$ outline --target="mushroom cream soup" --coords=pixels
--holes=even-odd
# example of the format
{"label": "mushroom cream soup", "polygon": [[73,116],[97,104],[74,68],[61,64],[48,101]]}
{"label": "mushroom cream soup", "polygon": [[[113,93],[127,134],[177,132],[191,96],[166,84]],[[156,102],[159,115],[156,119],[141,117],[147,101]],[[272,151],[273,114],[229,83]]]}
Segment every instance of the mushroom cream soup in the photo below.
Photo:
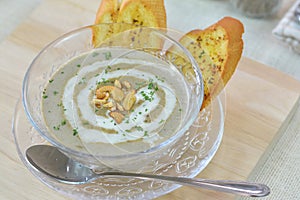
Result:
{"label": "mushroom cream soup", "polygon": [[144,151],[165,141],[176,134],[182,125],[181,120],[187,111],[186,105],[189,101],[189,90],[181,74],[177,71],[176,67],[148,53],[130,50],[124,55],[124,49],[111,48],[109,49],[99,49],[76,57],[59,68],[50,79],[43,92],[43,107],[44,119],[51,134],[59,141],[66,146],[80,151],[103,155],[117,155]]}

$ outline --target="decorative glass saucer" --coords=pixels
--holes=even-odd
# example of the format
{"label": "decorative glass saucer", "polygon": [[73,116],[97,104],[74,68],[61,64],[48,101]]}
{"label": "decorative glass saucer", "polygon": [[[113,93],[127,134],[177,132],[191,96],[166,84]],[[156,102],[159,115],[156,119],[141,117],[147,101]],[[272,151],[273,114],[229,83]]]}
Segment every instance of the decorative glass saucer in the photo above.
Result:
{"label": "decorative glass saucer", "polygon": [[[147,181],[134,178],[101,178],[92,182],[80,185],[71,185],[60,182],[46,175],[35,170],[26,159],[25,153],[27,148],[33,145],[42,144],[49,144],[32,126],[28,120],[20,99],[16,106],[13,123],[13,132],[19,156],[22,161],[31,172],[35,176],[45,184],[56,191],[74,199],[152,199],[168,193],[180,187],[181,186],[159,181]],[[183,136],[180,143],[168,150],[168,154],[151,164],[151,168],[154,169],[151,173],[160,175],[190,177],[194,177],[202,171],[209,163],[215,154],[220,144],[223,135],[224,121],[224,115],[222,103],[223,98],[219,96],[212,104],[200,112],[197,118],[190,129]],[[170,160],[170,158],[175,158],[175,162],[170,163],[163,162],[166,160]]]}

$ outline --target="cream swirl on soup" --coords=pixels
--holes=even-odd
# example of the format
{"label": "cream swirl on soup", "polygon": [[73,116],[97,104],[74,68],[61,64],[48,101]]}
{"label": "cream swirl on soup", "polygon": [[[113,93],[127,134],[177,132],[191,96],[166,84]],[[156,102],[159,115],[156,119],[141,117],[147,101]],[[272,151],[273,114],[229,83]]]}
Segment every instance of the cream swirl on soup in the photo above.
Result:
{"label": "cream swirl on soup", "polygon": [[[108,56],[119,52],[111,50],[109,51],[98,51],[95,53],[81,55],[67,63],[63,66],[53,75],[44,91],[44,95],[43,108],[44,116],[50,130],[59,138],[68,139],[66,138],[77,137],[84,143],[105,144],[123,144],[127,142],[143,143],[150,147],[166,140],[176,133],[181,126],[181,115],[186,111],[184,106],[189,99],[185,82],[181,76],[172,65],[162,62],[158,62],[154,56],[143,53],[149,59],[134,59],[124,56],[121,58],[110,60]],[[97,57],[107,58],[99,62]],[[102,98],[100,93],[102,88],[104,90]],[[128,100],[132,103],[128,105]]]}

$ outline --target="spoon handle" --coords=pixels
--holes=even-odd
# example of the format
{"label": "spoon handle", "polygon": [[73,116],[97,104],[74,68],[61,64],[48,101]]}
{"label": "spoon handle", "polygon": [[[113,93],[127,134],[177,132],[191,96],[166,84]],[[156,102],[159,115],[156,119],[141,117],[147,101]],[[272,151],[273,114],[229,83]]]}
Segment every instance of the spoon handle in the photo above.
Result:
{"label": "spoon handle", "polygon": [[131,177],[138,178],[146,180],[153,180],[153,179],[166,181],[182,185],[193,186],[213,190],[241,195],[246,196],[256,197],[260,197],[267,196],[270,192],[269,187],[263,184],[247,182],[240,181],[218,180],[197,179],[195,178],[173,177],[147,174],[141,174],[121,172],[105,172],[98,175],[101,176],[116,176]]}

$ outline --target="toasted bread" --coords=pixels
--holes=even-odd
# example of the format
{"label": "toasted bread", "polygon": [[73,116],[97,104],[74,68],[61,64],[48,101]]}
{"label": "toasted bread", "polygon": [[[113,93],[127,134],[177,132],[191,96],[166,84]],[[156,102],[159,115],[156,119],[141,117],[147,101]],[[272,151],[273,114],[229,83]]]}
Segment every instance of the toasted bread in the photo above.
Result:
{"label": "toasted bread", "polygon": [[124,0],[121,5],[119,15],[117,19],[118,24],[119,23],[128,23],[147,27],[151,27],[166,28],[166,13],[163,0]]}
{"label": "toasted bread", "polygon": [[116,22],[120,7],[121,4],[119,0],[102,0],[102,1],[99,7],[96,15],[95,24],[106,24],[108,25],[99,26],[95,26],[93,29],[93,36],[92,41],[94,45],[94,46],[98,46],[105,40],[111,36],[115,31],[114,32],[114,27],[109,24]]}
{"label": "toasted bread", "polygon": [[[162,28],[166,28],[166,13],[163,0],[125,0],[121,2],[117,0],[103,0],[97,12],[95,24],[106,23],[119,23],[132,24],[132,26],[127,25],[123,25],[100,26],[98,29],[97,27],[93,29],[93,42],[94,46],[98,46],[104,41],[109,38],[113,35],[123,32],[129,29],[135,28],[135,26],[140,26]],[[135,40],[139,42],[145,39],[149,35],[145,34],[141,34],[141,37],[139,38],[135,35]],[[161,42],[154,39],[152,40],[155,42]],[[133,32],[129,33],[132,34]]]}
{"label": "toasted bread", "polygon": [[[204,98],[201,110],[205,108],[219,93],[225,86],[233,74],[242,55],[243,45],[242,35],[244,31],[242,23],[234,18],[226,17],[211,26],[203,30],[193,30],[184,35],[180,40],[181,44],[188,49],[195,59],[202,72],[204,87]],[[190,65],[186,65],[184,59],[178,55],[171,49],[169,55],[174,57],[176,65],[182,66],[182,71],[188,76],[194,73],[194,72]]]}

